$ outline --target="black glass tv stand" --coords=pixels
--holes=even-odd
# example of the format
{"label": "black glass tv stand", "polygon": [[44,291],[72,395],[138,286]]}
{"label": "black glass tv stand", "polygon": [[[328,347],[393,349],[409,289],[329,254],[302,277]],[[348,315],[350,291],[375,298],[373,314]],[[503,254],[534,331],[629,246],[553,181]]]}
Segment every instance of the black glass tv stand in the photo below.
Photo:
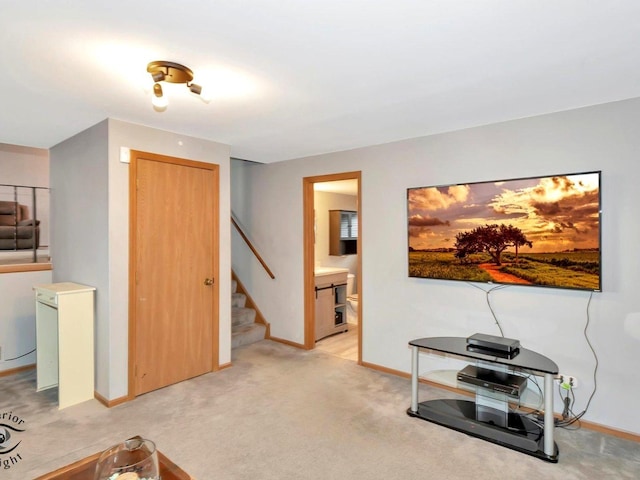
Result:
{"label": "black glass tv stand", "polygon": [[[480,352],[467,348],[466,338],[456,337],[429,337],[410,341],[408,345],[412,346],[411,405],[407,411],[408,415],[432,422],[553,463],[558,462],[559,451],[554,439],[553,394],[553,377],[558,374],[558,367],[552,360],[538,353],[522,348],[514,355],[502,355],[498,352]],[[419,353],[421,349],[449,354],[473,360],[481,365],[495,364],[512,370],[544,373],[544,427],[529,418],[518,413],[496,410],[483,404],[481,396],[485,394],[482,387],[476,388],[476,400],[439,399],[418,402]]]}

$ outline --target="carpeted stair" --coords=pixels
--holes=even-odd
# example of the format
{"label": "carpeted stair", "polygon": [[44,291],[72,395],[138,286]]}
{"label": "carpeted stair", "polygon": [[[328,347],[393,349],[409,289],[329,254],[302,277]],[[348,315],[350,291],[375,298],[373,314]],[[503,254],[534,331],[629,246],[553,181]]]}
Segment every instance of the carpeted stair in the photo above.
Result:
{"label": "carpeted stair", "polygon": [[265,339],[266,327],[263,323],[255,323],[256,313],[254,309],[245,307],[246,299],[246,295],[242,293],[237,292],[237,282],[232,279],[232,341],[231,345],[232,349],[243,345],[247,345]]}

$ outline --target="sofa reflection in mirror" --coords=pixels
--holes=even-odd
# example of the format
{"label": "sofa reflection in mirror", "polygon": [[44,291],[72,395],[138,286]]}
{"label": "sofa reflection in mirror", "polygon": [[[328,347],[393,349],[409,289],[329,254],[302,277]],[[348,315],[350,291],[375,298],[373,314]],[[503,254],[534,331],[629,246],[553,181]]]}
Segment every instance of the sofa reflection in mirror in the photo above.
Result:
{"label": "sofa reflection in mirror", "polygon": [[39,220],[29,218],[29,208],[25,205],[10,201],[0,201],[0,250],[12,250],[31,249],[39,247]]}

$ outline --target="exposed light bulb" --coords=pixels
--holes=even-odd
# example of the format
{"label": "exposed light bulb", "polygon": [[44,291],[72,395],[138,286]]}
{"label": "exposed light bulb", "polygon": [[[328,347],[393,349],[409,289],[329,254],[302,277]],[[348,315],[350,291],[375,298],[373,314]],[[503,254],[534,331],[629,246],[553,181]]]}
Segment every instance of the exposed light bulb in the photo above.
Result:
{"label": "exposed light bulb", "polygon": [[152,98],[152,103],[154,110],[159,111],[165,111],[168,105],[168,101],[167,98],[163,96],[162,86],[158,83],[154,83],[153,90],[154,95]]}
{"label": "exposed light bulb", "polygon": [[155,97],[152,99],[152,103],[154,110],[161,112],[167,109],[168,103],[167,99],[164,97]]}
{"label": "exposed light bulb", "polygon": [[159,111],[163,111],[167,109],[168,103],[167,99],[164,97],[154,97],[152,100],[152,104],[154,108],[154,110]]}

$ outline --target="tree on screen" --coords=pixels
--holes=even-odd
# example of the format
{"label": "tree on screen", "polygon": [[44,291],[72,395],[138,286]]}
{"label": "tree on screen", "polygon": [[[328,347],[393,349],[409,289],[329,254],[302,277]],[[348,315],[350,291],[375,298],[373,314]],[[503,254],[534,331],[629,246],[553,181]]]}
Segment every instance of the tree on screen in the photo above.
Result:
{"label": "tree on screen", "polygon": [[533,243],[527,239],[523,232],[518,228],[511,225],[488,224],[476,228],[470,231],[462,232],[456,234],[456,257],[464,261],[469,254],[476,253],[485,252],[490,255],[493,262],[498,266],[502,265],[501,258],[502,253],[509,247],[515,247],[515,262],[518,263],[518,253],[521,246],[527,246],[532,247]]}

